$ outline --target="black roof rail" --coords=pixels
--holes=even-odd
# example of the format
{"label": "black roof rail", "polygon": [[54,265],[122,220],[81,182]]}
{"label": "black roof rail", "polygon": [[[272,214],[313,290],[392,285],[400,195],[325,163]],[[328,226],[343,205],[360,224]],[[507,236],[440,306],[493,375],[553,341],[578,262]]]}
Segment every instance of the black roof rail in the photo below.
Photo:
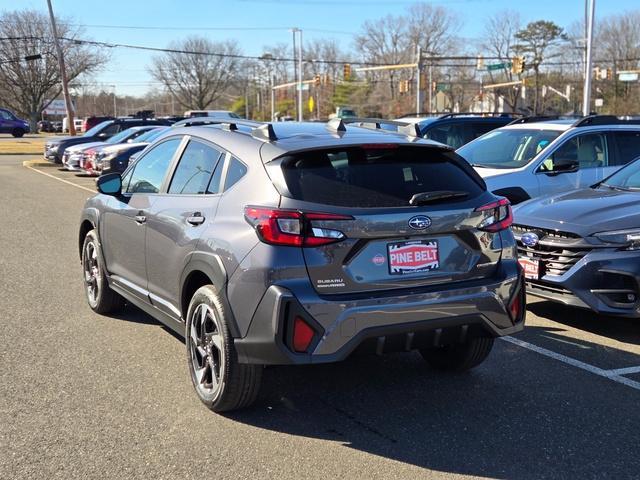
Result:
{"label": "black roof rail", "polygon": [[640,125],[640,117],[634,116],[622,116],[620,117],[612,115],[591,115],[578,119],[571,127],[580,127],[600,125]]}
{"label": "black roof rail", "polygon": [[408,125],[410,122],[406,122],[394,120],[390,120],[378,118],[358,117],[350,117],[342,119],[344,124],[374,124],[376,129],[381,129],[381,125],[394,125],[399,127]]}
{"label": "black roof rail", "polygon": [[251,132],[252,137],[262,140],[270,141],[274,141],[278,139],[278,138],[271,123],[267,123],[260,126],[253,128]]}
{"label": "black roof rail", "polygon": [[444,114],[438,117],[440,119],[452,118],[460,116],[467,116],[490,117],[521,117],[524,115],[519,113],[513,112],[453,112]]}
{"label": "black roof rail", "polygon": [[187,127],[194,126],[217,125],[244,125],[252,127],[261,126],[263,122],[239,119],[218,118],[208,117],[192,117],[181,120],[172,124],[172,127]]}
{"label": "black roof rail", "polygon": [[572,116],[562,115],[537,115],[533,116],[525,116],[516,119],[508,124],[509,125],[530,123],[547,121],[554,120],[568,119],[573,118]]}

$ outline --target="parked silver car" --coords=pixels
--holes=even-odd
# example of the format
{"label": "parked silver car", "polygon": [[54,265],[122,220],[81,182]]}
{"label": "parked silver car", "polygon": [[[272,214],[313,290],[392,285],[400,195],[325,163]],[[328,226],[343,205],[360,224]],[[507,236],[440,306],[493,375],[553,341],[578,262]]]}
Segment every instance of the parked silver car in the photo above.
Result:
{"label": "parked silver car", "polygon": [[588,187],[608,176],[640,155],[640,119],[605,116],[590,116],[577,120],[530,121],[535,119],[520,119],[507,126],[492,131],[458,149],[457,153],[474,166],[492,192],[509,198],[512,203],[518,203],[538,196]]}

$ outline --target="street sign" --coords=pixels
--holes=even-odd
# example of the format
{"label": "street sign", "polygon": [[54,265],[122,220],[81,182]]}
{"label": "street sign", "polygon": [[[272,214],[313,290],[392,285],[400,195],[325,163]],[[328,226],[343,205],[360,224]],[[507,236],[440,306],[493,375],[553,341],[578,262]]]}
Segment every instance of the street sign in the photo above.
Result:
{"label": "street sign", "polygon": [[449,83],[445,83],[437,82],[436,85],[436,92],[446,92],[450,90],[451,84]]}
{"label": "street sign", "polygon": [[486,66],[487,71],[492,71],[506,69],[511,68],[512,64],[511,62],[502,62],[504,63],[490,64]]}
{"label": "street sign", "polygon": [[624,73],[619,73],[618,77],[619,81],[626,82],[637,81],[639,77],[639,73],[636,73],[626,72]]}
{"label": "street sign", "polygon": [[596,98],[594,103],[595,105],[595,107],[602,107],[604,104],[604,99],[600,98]]}

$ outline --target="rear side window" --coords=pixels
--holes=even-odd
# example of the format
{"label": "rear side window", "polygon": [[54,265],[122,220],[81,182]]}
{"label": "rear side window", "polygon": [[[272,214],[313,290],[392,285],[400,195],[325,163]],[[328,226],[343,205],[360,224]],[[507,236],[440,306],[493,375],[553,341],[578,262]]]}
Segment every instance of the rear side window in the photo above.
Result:
{"label": "rear side window", "polygon": [[640,132],[636,131],[618,131],[613,133],[618,149],[618,157],[615,165],[625,165],[640,155]]}
{"label": "rear side window", "polygon": [[224,187],[225,191],[228,189],[240,180],[247,172],[247,168],[244,164],[234,157],[232,157],[229,166]]}
{"label": "rear side window", "polygon": [[470,199],[482,193],[485,188],[482,181],[472,169],[454,153],[423,147],[369,148],[355,147],[337,150],[318,150],[285,157],[282,164],[286,184],[294,199],[322,204],[358,208],[393,207],[409,206],[409,201],[414,194],[445,190],[465,191]]}
{"label": "rear side window", "polygon": [[185,149],[173,176],[168,192],[171,194],[202,194],[207,191],[207,187],[221,155],[221,151],[197,141],[191,140]]}

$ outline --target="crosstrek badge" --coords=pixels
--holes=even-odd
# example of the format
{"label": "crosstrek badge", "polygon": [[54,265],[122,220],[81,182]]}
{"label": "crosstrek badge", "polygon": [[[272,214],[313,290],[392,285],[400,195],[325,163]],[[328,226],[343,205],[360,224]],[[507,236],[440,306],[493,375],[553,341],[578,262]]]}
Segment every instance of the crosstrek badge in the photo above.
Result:
{"label": "crosstrek badge", "polygon": [[439,257],[438,244],[436,240],[424,241],[401,242],[388,245],[389,268],[390,274],[403,274],[416,273],[434,270],[439,268]]}

